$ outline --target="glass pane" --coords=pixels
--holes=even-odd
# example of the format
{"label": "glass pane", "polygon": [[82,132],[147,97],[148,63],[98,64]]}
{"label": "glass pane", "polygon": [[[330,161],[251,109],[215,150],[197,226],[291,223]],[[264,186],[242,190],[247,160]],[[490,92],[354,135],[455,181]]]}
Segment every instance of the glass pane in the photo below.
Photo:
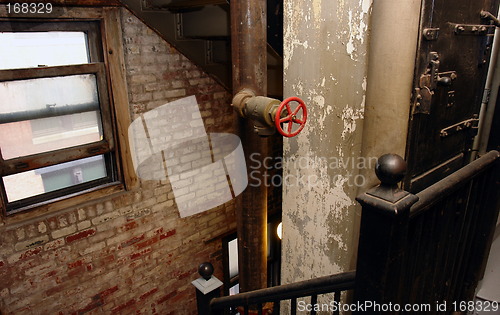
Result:
{"label": "glass pane", "polygon": [[0,69],[7,69],[30,68],[42,66],[56,66],[89,63],[89,58],[86,34],[83,32],[0,32]]}
{"label": "glass pane", "polygon": [[20,173],[3,177],[4,185],[6,191],[8,203],[34,196],[83,183],[101,178],[106,177],[106,169],[104,157],[101,155],[78,160],[47,167]]}
{"label": "glass pane", "polygon": [[238,275],[238,246],[237,239],[234,239],[228,242],[229,260],[229,275],[231,279],[237,275]]}
{"label": "glass pane", "polygon": [[14,81],[0,82],[0,145],[2,158],[9,159],[95,142],[101,140],[102,136],[96,78],[93,74]]}

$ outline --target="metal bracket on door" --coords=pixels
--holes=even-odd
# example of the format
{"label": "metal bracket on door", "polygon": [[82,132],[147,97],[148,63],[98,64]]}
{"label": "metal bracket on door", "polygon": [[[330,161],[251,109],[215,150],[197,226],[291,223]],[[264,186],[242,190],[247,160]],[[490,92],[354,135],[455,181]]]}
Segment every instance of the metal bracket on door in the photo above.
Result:
{"label": "metal bracket on door", "polygon": [[445,128],[440,131],[440,135],[442,138],[447,137],[463,130],[471,128],[473,129],[477,129],[479,121],[480,120],[476,118],[472,118],[467,120],[466,120],[453,125]]}
{"label": "metal bracket on door", "polygon": [[456,24],[454,30],[455,34],[458,35],[469,35],[478,36],[493,35],[494,31],[496,27],[495,25],[478,25],[460,24]]}
{"label": "metal bracket on door", "polygon": [[439,28],[425,28],[423,31],[423,37],[428,41],[430,41],[437,40],[439,36]]}
{"label": "metal bracket on door", "polygon": [[450,87],[452,83],[457,77],[456,71],[439,72],[439,64],[440,66],[439,55],[437,52],[431,52],[429,56],[429,63],[424,74],[421,75],[419,81],[419,86],[415,88],[414,95],[414,99],[413,103],[414,107],[413,113],[430,114],[432,100],[435,90],[438,86]]}

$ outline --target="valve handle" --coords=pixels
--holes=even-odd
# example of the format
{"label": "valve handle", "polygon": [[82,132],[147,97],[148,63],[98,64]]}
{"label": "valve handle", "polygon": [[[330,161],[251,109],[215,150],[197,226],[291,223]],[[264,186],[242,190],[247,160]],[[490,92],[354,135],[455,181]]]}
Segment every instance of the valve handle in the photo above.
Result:
{"label": "valve handle", "polygon": [[[295,136],[301,132],[305,125],[307,118],[307,110],[304,102],[300,98],[296,97],[289,97],[282,102],[277,109],[275,116],[274,122],[277,129],[280,134],[285,137],[291,137]],[[293,101],[298,102],[298,106],[292,111],[289,103]],[[294,124],[298,124],[300,126],[293,133],[292,130]],[[297,119],[297,115],[302,109],[302,115],[301,119]],[[287,112],[287,115],[281,118],[284,108]]]}

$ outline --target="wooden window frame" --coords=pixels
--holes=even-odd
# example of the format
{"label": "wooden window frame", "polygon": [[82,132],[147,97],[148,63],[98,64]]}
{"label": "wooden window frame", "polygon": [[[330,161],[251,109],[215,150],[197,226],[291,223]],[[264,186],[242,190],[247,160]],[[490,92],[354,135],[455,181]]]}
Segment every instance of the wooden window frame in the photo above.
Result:
{"label": "wooden window frame", "polygon": [[66,74],[94,74],[99,86],[108,88],[98,88],[102,115],[110,119],[102,119],[104,137],[101,141],[75,147],[42,153],[1,162],[0,174],[4,176],[50,165],[62,163],[80,158],[104,154],[112,156],[117,165],[113,170],[116,181],[107,179],[103,182],[98,180],[79,185],[79,191],[67,190],[67,194],[39,202],[33,203],[7,213],[6,196],[2,196],[1,208],[4,222],[22,220],[70,207],[125,191],[137,188],[138,182],[132,162],[127,135],[127,129],[131,122],[129,110],[128,94],[126,82],[119,8],[113,7],[88,8],[74,7],[54,7],[52,14],[44,14],[43,18],[29,14],[18,14],[14,18],[6,13],[6,5],[0,5],[0,22],[31,23],[39,23],[36,30],[53,29],[61,26],[66,31],[75,31],[97,26],[97,31],[88,34],[100,34],[99,38],[89,38],[89,43],[97,42],[102,45],[89,45],[90,64],[24,69],[0,70],[0,80],[17,80],[60,76]]}

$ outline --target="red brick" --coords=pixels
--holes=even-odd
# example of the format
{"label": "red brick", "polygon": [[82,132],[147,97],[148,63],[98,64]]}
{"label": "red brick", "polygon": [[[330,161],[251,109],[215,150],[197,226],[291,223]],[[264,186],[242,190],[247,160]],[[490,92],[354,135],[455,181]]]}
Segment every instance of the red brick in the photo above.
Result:
{"label": "red brick", "polygon": [[158,288],[155,288],[151,290],[142,294],[139,298],[140,300],[144,300],[155,293],[158,292]]}
{"label": "red brick", "polygon": [[85,238],[95,235],[96,231],[95,229],[88,229],[72,235],[66,237],[66,242],[69,243]]}
{"label": "red brick", "polygon": [[84,273],[85,273],[86,268],[84,266],[80,266],[73,269],[67,273],[67,276],[71,278],[72,277],[78,276]]}
{"label": "red brick", "polygon": [[100,263],[104,265],[108,264],[114,261],[115,260],[115,256],[112,254],[107,256],[106,256],[100,260]]}
{"label": "red brick", "polygon": [[100,292],[99,295],[100,296],[103,298],[108,296],[117,291],[118,291],[118,286],[115,286]]}
{"label": "red brick", "polygon": [[164,229],[162,228],[158,228],[160,229],[157,229],[152,233],[156,235],[161,235],[164,231]]}
{"label": "red brick", "polygon": [[116,264],[114,264],[118,266],[123,264],[128,261],[129,257],[127,256],[123,256],[125,257],[121,257],[116,260]]}
{"label": "red brick", "polygon": [[157,304],[160,304],[168,300],[177,295],[177,291],[175,290],[169,293],[157,300]]}
{"label": "red brick", "polygon": [[0,268],[4,266],[5,265],[4,261],[0,261]]}
{"label": "red brick", "polygon": [[120,246],[120,248],[124,248],[128,246],[132,245],[140,241],[144,240],[145,236],[143,233],[142,235],[135,237],[132,238],[127,241],[123,242]]}
{"label": "red brick", "polygon": [[189,271],[188,272],[182,273],[178,276],[178,279],[181,280],[186,278],[192,274],[194,272]]}
{"label": "red brick", "polygon": [[135,300],[133,299],[127,302],[116,307],[112,309],[112,313],[119,313],[123,310],[130,308],[135,304]]}
{"label": "red brick", "polygon": [[54,276],[57,275],[58,272],[55,270],[53,270],[45,274],[44,278],[49,278]]}
{"label": "red brick", "polygon": [[80,309],[75,313],[79,315],[84,314],[93,310],[103,305],[104,304],[102,300],[100,298],[98,299],[94,299],[87,305],[81,309]]}
{"label": "red brick", "polygon": [[159,238],[156,236],[154,237],[149,239],[143,242],[139,243],[135,245],[137,249],[141,249],[151,245],[157,242],[158,242]]}
{"label": "red brick", "polygon": [[182,291],[171,299],[171,302],[172,304],[181,303],[188,297],[189,293],[189,292],[186,291]]}
{"label": "red brick", "polygon": [[134,253],[130,255],[130,259],[132,259],[132,260],[140,257],[151,252],[153,250],[150,248],[148,248],[139,252]]}
{"label": "red brick", "polygon": [[56,240],[45,244],[45,246],[44,246],[46,251],[55,249],[60,247],[64,245],[65,243],[64,239],[58,239]]}
{"label": "red brick", "polygon": [[132,221],[124,225],[119,229],[121,233],[122,232],[125,232],[136,228],[138,225],[136,221]]}
{"label": "red brick", "polygon": [[46,295],[49,297],[60,292],[64,291],[67,288],[63,285],[59,286],[57,286],[50,289],[46,291]]}
{"label": "red brick", "polygon": [[171,230],[165,233],[163,233],[160,235],[160,239],[162,240],[167,238],[176,234],[176,230],[174,229],[172,230]]}
{"label": "red brick", "polygon": [[81,266],[85,263],[84,262],[83,260],[78,260],[71,263],[68,263],[68,269],[70,269],[70,270]]}
{"label": "red brick", "polygon": [[25,260],[29,258],[37,255],[41,253],[42,251],[42,247],[38,247],[36,248],[27,250],[13,259],[14,260],[9,262],[14,263],[16,263],[20,261]]}

